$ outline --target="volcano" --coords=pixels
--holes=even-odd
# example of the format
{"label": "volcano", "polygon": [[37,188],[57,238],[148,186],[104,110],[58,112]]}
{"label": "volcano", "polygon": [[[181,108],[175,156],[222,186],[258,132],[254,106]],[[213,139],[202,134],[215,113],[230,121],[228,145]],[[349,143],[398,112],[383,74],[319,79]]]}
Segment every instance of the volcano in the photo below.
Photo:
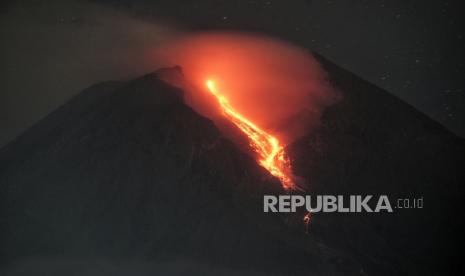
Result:
{"label": "volcano", "polygon": [[[295,174],[305,179],[307,191],[317,194],[385,194],[395,197],[424,197],[424,208],[400,210],[387,214],[313,214],[308,235],[302,222],[302,214],[263,213],[263,194],[283,194],[282,184],[250,156],[222,134],[214,123],[185,104],[182,90],[160,79],[160,70],[127,82],[104,82],[88,88],[18,137],[0,151],[0,270],[9,275],[60,275],[81,272],[85,275],[219,275],[408,275],[443,274],[462,267],[457,256],[463,242],[463,225],[460,212],[463,200],[465,142],[403,101],[320,57],[315,56],[329,74],[330,82],[344,94],[340,101],[324,111],[318,128],[286,147]],[[170,68],[162,72],[182,76],[179,68]]]}

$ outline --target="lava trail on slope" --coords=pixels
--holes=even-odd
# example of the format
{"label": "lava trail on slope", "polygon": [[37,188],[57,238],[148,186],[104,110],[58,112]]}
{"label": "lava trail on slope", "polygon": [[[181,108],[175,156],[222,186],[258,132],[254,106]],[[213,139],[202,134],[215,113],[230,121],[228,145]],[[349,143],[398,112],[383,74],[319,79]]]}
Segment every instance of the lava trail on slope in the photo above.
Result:
{"label": "lava trail on slope", "polygon": [[287,190],[292,189],[297,189],[297,185],[295,184],[290,161],[285,152],[284,147],[277,138],[273,136],[261,129],[259,127],[239,113],[231,106],[227,98],[218,91],[213,80],[207,80],[206,85],[213,96],[214,95],[218,102],[224,115],[245,134],[246,134],[253,150],[257,153],[259,158],[258,163],[273,175],[279,179],[282,184],[283,188]]}

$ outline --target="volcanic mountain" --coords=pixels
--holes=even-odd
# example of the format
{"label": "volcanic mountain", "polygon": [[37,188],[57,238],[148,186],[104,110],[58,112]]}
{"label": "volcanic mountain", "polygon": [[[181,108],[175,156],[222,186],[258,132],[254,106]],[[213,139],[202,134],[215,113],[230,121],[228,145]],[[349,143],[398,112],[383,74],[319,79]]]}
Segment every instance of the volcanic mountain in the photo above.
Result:
{"label": "volcanic mountain", "polygon": [[[419,275],[444,273],[460,267],[456,257],[464,236],[459,209],[462,205],[464,176],[461,165],[465,155],[464,141],[399,99],[317,56],[329,75],[331,83],[343,93],[342,100],[324,111],[320,127],[287,147],[295,174],[303,177],[310,194],[384,194],[397,198],[424,197],[424,208],[400,210],[387,214],[313,214],[308,235],[302,223],[302,214],[263,213],[263,194],[285,194],[278,180],[273,177],[250,156],[223,135],[212,121],[200,115],[183,102],[183,91],[162,80],[158,71],[128,82],[105,82],[88,88],[25,132],[0,151],[0,270],[8,275],[59,275],[76,273],[84,275],[239,275]],[[179,67],[166,71],[179,74]]]}

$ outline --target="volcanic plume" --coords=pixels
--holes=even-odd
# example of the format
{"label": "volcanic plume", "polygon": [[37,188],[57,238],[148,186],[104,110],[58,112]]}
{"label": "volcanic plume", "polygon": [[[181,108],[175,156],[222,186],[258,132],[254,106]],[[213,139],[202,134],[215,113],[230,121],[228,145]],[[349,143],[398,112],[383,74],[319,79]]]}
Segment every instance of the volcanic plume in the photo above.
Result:
{"label": "volcanic plume", "polygon": [[[284,151],[285,146],[302,136],[317,125],[323,108],[335,102],[337,94],[328,83],[326,74],[309,52],[288,43],[267,37],[250,34],[230,33],[203,33],[183,37],[156,51],[156,60],[163,60],[166,65],[178,65],[182,67],[186,82],[181,85],[186,92],[186,102],[197,111],[214,120],[221,130],[225,117],[248,136],[251,148],[257,155],[257,161],[273,175],[280,179],[284,188],[295,188],[289,160]],[[221,108],[212,108],[210,93],[205,93],[205,85],[208,80],[208,90],[220,101]],[[221,98],[227,102],[227,109],[218,98],[217,87],[221,87]],[[257,143],[258,139],[267,143]],[[257,134],[264,134],[257,139]]]}
{"label": "volcanic plume", "polygon": [[265,130],[271,132],[286,144],[305,134],[318,123],[322,109],[335,101],[336,94],[327,81],[327,75],[309,52],[286,42],[258,35],[237,33],[203,33],[194,35],[189,35],[172,42],[156,51],[157,59],[162,60],[167,66],[180,65],[187,80],[192,84],[186,96],[188,104],[208,117],[215,117],[210,110],[205,110],[205,95],[201,94],[205,87],[205,80],[212,79],[222,89],[222,93],[240,113]]}

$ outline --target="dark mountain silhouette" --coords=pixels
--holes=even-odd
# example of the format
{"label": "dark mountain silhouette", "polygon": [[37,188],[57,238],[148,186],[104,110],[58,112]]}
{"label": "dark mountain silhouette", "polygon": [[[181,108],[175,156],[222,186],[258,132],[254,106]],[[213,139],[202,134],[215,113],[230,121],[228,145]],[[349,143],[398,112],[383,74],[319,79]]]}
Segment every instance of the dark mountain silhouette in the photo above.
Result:
{"label": "dark mountain silhouette", "polygon": [[[329,75],[331,83],[343,92],[343,100],[327,109],[323,116],[321,126],[310,135],[291,145],[290,149],[296,173],[303,176],[311,186],[309,190],[317,194],[387,194],[393,199],[422,197],[424,201],[424,209],[397,209],[393,214],[386,215],[356,216],[377,235],[404,261],[402,270],[411,274],[428,275],[446,274],[464,268],[458,257],[463,243],[463,224],[459,210],[463,209],[465,175],[462,167],[465,162],[465,144],[463,140],[409,105],[377,87],[336,66],[320,56],[316,56]],[[326,226],[320,230],[323,236],[332,231],[339,231],[331,235],[340,237],[343,243],[363,254],[367,254],[374,257],[381,252],[374,246],[375,252],[370,251],[366,246],[370,242],[364,232],[350,227],[353,216],[340,216],[332,217],[325,214]],[[381,256],[376,262],[380,264],[385,263]],[[316,232],[318,226],[314,226],[313,231]]]}
{"label": "dark mountain silhouette", "polygon": [[389,275],[437,273],[458,267],[454,257],[463,233],[458,209],[463,200],[463,174],[458,164],[465,157],[463,141],[401,101],[324,60],[319,58],[329,73],[332,83],[342,91],[344,98],[324,113],[321,127],[288,147],[297,175],[304,177],[311,193],[360,194],[388,194],[394,196],[424,196],[425,209],[397,211],[393,214],[313,215],[310,235],[305,234],[301,214],[271,214],[262,212],[262,194],[283,194],[279,184],[250,157],[222,135],[211,121],[195,112],[183,103],[181,90],[164,82],[154,73],[129,82],[106,82],[89,88],[39,122],[0,151],[0,256],[2,271],[8,275],[61,275],[74,273],[88,275],[219,275]]}

